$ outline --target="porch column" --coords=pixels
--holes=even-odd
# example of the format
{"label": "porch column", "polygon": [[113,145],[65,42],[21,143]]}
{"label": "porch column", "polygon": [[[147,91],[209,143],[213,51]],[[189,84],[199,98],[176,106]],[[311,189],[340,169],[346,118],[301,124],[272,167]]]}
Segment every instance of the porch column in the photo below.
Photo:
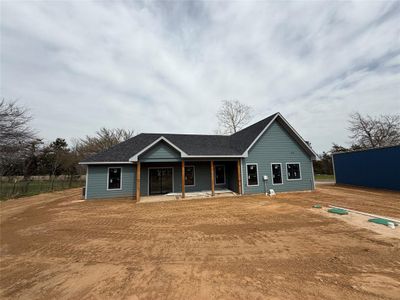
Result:
{"label": "porch column", "polygon": [[212,159],[210,163],[211,179],[211,190],[212,196],[215,196],[214,178],[214,162]]}
{"label": "porch column", "polygon": [[186,161],[182,160],[181,169],[181,176],[182,174],[181,178],[182,192],[182,198],[185,198],[185,162]]}
{"label": "porch column", "polygon": [[136,165],[136,201],[139,202],[140,200],[140,183],[141,167],[139,160]]}
{"label": "porch column", "polygon": [[238,192],[241,196],[242,193],[242,187],[241,170],[241,161],[240,158],[237,162],[237,176]]}

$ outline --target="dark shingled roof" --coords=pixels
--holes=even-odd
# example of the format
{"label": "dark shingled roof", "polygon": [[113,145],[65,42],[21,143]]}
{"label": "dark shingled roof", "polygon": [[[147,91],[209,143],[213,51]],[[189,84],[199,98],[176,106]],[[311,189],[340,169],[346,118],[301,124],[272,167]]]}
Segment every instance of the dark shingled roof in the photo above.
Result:
{"label": "dark shingled roof", "polygon": [[187,134],[142,133],[109,149],[87,158],[84,162],[128,162],[130,158],[154,142],[161,137],[165,138],[184,152],[189,155],[220,155],[241,156],[269,123],[273,120],[278,113],[276,113],[264,119],[229,136],[223,135],[209,135]]}

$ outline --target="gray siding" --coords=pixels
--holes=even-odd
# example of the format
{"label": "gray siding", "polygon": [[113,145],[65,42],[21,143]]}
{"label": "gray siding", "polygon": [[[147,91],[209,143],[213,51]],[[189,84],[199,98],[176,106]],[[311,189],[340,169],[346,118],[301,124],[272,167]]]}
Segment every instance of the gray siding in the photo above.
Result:
{"label": "gray siding", "polygon": [[[144,163],[141,166],[141,195],[147,196],[149,192],[148,177],[148,169],[156,167],[173,167],[173,175],[174,179],[173,186],[173,190],[176,194],[181,192],[181,164],[179,163],[148,164]],[[192,192],[206,190],[211,190],[210,166],[210,162],[191,162],[187,161],[186,164],[188,166],[195,166],[195,186],[187,186],[185,189],[186,192]]]}
{"label": "gray siding", "polygon": [[180,161],[180,153],[169,145],[163,141],[161,141],[150,149],[138,157],[141,162],[173,162]]}
{"label": "gray siding", "polygon": [[[249,151],[247,158],[242,159],[243,192],[247,194],[265,192],[264,183],[262,179],[264,174],[269,177],[268,188],[273,188],[276,192],[291,191],[310,190],[314,188],[311,158],[287,132],[279,123],[275,122],[252,147]],[[128,165],[88,165],[87,194],[88,199],[98,198],[131,197],[135,196],[136,167],[133,163]],[[141,195],[148,196],[148,167],[173,167],[174,184],[173,191],[177,193],[181,193],[181,174],[180,153],[165,142],[161,142],[151,149],[143,154],[139,158],[142,163],[141,168]],[[210,161],[198,161],[194,162],[186,161],[186,165],[195,165],[195,186],[186,188],[187,192],[211,190]],[[122,167],[122,190],[107,190],[107,175],[109,167]],[[215,165],[224,164],[226,172],[226,187],[237,191],[236,162],[232,161],[215,161]],[[247,186],[247,163],[258,163],[259,186]],[[287,181],[286,162],[299,162],[301,169],[301,180]],[[282,163],[283,185],[272,185],[271,163]]]}
{"label": "gray siding", "polygon": [[[87,199],[102,198],[127,197],[133,197],[135,194],[136,166],[132,164],[127,164],[123,165],[88,165],[87,188]],[[121,167],[122,169],[121,177],[122,181],[122,190],[107,190],[108,185],[107,181],[108,167]]]}
{"label": "gray siding", "polygon": [[[312,170],[312,160],[297,143],[278,122],[274,122],[249,151],[249,155],[242,162],[244,193],[264,193],[265,191],[263,178],[264,174],[268,176],[268,189],[273,188],[276,192],[291,191],[312,190],[314,186]],[[258,163],[259,186],[247,186],[247,170],[246,163]],[[286,162],[299,162],[301,170],[301,180],[287,181]],[[272,178],[271,163],[282,163],[282,172],[283,184],[279,185],[272,185]]]}

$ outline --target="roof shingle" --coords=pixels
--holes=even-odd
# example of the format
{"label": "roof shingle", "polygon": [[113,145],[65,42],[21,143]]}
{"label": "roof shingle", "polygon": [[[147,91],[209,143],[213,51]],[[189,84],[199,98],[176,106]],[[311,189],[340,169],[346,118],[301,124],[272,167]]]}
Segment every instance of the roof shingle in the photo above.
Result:
{"label": "roof shingle", "polygon": [[273,120],[278,113],[276,113],[268,117],[229,136],[225,135],[210,135],[188,134],[150,133],[142,133],[128,140],[114,146],[109,149],[94,155],[86,159],[85,162],[128,162],[131,157],[138,153],[161,137],[165,138],[173,144],[189,155],[206,156],[220,155],[241,156],[269,123]]}

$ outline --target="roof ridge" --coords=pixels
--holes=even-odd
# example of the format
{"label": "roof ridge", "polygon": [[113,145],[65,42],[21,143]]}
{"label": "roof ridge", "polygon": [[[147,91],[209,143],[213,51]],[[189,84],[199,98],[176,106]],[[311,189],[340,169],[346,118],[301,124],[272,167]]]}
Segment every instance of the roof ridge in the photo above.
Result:
{"label": "roof ridge", "polygon": [[240,130],[232,134],[231,136],[233,136],[237,134],[254,126],[258,125],[262,122],[265,121],[265,120],[277,115],[278,114],[280,114],[280,112],[275,112],[277,113],[272,114],[267,117],[260,120],[244,128],[243,128]]}
{"label": "roof ridge", "polygon": [[163,135],[161,136],[168,135],[179,135],[184,136],[182,135],[191,136],[209,136],[224,137],[228,137],[231,135],[225,135],[211,134],[187,133],[149,133],[144,132],[139,134],[150,135]]}

